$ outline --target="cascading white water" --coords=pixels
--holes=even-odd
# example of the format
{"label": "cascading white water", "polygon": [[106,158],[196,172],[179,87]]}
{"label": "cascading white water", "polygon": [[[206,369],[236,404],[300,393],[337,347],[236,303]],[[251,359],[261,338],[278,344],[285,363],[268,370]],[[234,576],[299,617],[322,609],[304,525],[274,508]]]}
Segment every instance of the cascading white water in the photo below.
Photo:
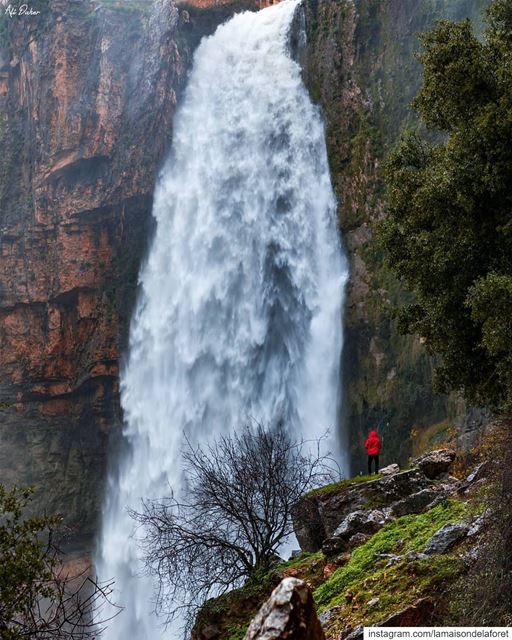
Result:
{"label": "cascading white water", "polygon": [[[130,535],[134,527],[125,507],[140,508],[140,498],[161,497],[180,484],[180,449],[184,432],[193,440],[200,441],[245,424],[250,416],[265,424],[281,419],[297,434],[311,439],[336,428],[342,332],[341,307],[347,272],[335,225],[335,202],[330,182],[322,121],[302,84],[299,67],[288,55],[288,33],[297,0],[288,0],[262,11],[237,15],[202,42],[197,51],[183,104],[176,118],[172,153],[158,181],[153,212],[158,225],[149,257],[140,277],[142,292],[131,327],[129,360],[122,375],[121,396],[126,422],[124,433],[128,448],[117,474],[112,474],[107,490],[97,566],[100,579],[116,579],[116,601],[126,609],[107,627],[106,640],[154,640],[165,635],[152,617],[149,578],[141,578],[137,545]],[[343,442],[337,452],[343,465]]]}

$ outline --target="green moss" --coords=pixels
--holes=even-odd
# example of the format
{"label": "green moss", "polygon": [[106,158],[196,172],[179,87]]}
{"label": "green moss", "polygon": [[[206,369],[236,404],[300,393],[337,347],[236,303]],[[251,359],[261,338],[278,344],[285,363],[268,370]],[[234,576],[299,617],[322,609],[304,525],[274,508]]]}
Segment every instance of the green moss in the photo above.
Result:
{"label": "green moss", "polygon": [[[350,585],[350,602],[345,601],[333,619],[331,619],[327,633],[329,637],[335,636],[346,626],[355,626],[359,624],[370,625],[375,624],[420,598],[428,596],[439,596],[457,577],[463,568],[463,561],[453,556],[438,556],[431,559],[411,562],[401,561],[387,568],[378,568],[360,582]],[[377,600],[371,607],[368,602]]]}
{"label": "green moss", "polygon": [[371,475],[361,475],[348,479],[346,479],[317,488],[311,491],[307,495],[308,497],[321,496],[325,496],[336,493],[343,488],[369,481],[378,479],[383,476],[379,474],[375,474]]}
{"label": "green moss", "polygon": [[346,592],[355,589],[359,591],[365,580],[376,574],[376,566],[379,560],[376,554],[391,553],[402,554],[412,551],[422,551],[429,540],[436,531],[447,523],[460,521],[467,513],[466,504],[456,500],[448,500],[423,514],[404,516],[387,525],[376,534],[365,544],[355,550],[349,562],[338,570],[323,584],[315,590],[314,597],[320,612],[344,603]]}
{"label": "green moss", "polygon": [[272,572],[263,572],[255,575],[241,587],[209,600],[203,605],[196,618],[195,628],[200,629],[204,624],[216,626],[220,631],[220,637],[230,640],[241,640],[244,636],[250,621],[261,605],[268,597],[278,581],[278,576]]}
{"label": "green moss", "polygon": [[284,570],[292,568],[300,571],[309,569],[311,565],[323,559],[323,555],[322,551],[318,551],[313,553],[307,552],[302,552],[297,556],[279,565],[278,570]]}

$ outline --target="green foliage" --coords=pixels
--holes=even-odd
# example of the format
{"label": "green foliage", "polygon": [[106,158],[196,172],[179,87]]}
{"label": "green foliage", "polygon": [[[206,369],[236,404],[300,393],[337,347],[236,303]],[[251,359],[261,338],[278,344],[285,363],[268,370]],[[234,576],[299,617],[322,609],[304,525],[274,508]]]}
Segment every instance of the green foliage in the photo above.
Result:
{"label": "green foliage", "polygon": [[29,638],[53,638],[57,640],[96,640],[101,634],[103,621],[93,622],[93,611],[99,612],[111,592],[111,584],[100,586],[88,576],[88,568],[78,575],[62,566],[62,557],[54,543],[56,527],[61,523],[61,517],[32,516],[27,513],[33,494],[32,489],[19,489],[15,487],[9,490],[0,485],[0,639],[5,640],[19,640]]}
{"label": "green foliage", "polygon": [[[420,334],[431,354],[440,354],[441,360],[436,372],[436,388],[441,391],[460,390],[470,402],[506,411],[512,409],[512,397],[510,312],[512,308],[512,187],[510,181],[512,170],[512,24],[510,1],[495,0],[488,13],[488,26],[482,43],[472,34],[469,20],[458,24],[443,21],[432,31],[422,37],[423,51],[419,57],[425,68],[423,85],[413,104],[432,133],[428,137],[412,133],[405,134],[387,162],[387,199],[389,216],[380,225],[379,236],[389,264],[415,295],[415,301],[399,310],[399,327],[403,332]],[[439,142],[439,131],[444,134]]]}
{"label": "green foliage", "polygon": [[301,571],[307,570],[313,564],[323,559],[323,554],[321,550],[316,552],[303,552],[298,555],[279,565],[279,570],[284,570],[292,568]]}
{"label": "green foliage", "polygon": [[[335,637],[346,627],[354,627],[360,624],[367,626],[377,623],[392,614],[415,602],[418,598],[435,596],[439,598],[455,580],[463,568],[463,562],[458,558],[449,555],[433,557],[428,560],[407,561],[402,560],[385,569],[385,561],[381,561],[375,569],[366,573],[360,581],[356,581],[343,593],[349,597],[340,598],[337,612],[330,620],[326,630],[328,637]],[[379,599],[375,604],[369,605],[370,601]]]}
{"label": "green foliage", "polygon": [[[319,610],[323,611],[344,602],[346,592],[359,589],[366,579],[372,575],[378,575],[375,567],[379,557],[375,554],[395,553],[403,555],[409,551],[422,551],[431,537],[436,531],[447,523],[460,521],[466,512],[466,505],[460,501],[448,500],[421,515],[410,515],[404,516],[387,525],[377,533],[366,543],[355,550],[349,562],[334,572],[330,579],[315,590],[314,597]],[[386,570],[382,568],[378,572]]]}
{"label": "green foliage", "polygon": [[30,501],[32,493],[29,489],[22,490],[15,488],[7,490],[0,485],[0,615],[2,640],[10,640],[25,637],[25,629],[16,620],[30,619],[39,599],[53,597],[53,573],[57,560],[51,550],[51,529],[59,522],[59,518],[39,517],[25,517],[25,510]]}

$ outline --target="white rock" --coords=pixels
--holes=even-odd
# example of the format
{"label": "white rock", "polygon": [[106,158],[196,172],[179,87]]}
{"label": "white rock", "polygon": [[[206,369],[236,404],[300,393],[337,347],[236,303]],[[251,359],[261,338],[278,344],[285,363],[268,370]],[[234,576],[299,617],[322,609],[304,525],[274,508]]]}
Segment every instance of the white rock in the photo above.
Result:
{"label": "white rock", "polygon": [[379,470],[379,474],[386,476],[394,475],[400,472],[400,468],[398,464],[394,463],[393,463]]}

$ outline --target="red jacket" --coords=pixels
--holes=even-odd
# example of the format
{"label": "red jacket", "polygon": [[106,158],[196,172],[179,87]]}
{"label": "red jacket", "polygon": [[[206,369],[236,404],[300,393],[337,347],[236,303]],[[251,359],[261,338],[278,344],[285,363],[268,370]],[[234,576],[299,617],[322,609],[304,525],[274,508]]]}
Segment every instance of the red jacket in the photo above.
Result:
{"label": "red jacket", "polygon": [[368,455],[378,455],[381,449],[382,444],[380,439],[376,431],[372,430],[368,438],[365,443],[365,447],[367,450]]}

